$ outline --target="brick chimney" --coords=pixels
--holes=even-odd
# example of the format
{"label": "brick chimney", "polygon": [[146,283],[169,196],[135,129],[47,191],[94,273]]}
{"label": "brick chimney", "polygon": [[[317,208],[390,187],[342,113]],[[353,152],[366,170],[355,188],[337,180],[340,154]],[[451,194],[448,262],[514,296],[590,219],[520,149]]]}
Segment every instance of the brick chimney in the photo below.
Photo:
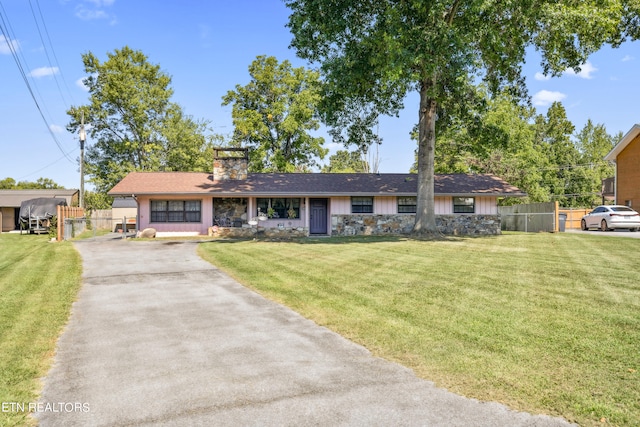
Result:
{"label": "brick chimney", "polygon": [[248,167],[248,148],[228,148],[218,147],[214,149],[213,176],[214,181],[237,180],[243,180],[247,179]]}

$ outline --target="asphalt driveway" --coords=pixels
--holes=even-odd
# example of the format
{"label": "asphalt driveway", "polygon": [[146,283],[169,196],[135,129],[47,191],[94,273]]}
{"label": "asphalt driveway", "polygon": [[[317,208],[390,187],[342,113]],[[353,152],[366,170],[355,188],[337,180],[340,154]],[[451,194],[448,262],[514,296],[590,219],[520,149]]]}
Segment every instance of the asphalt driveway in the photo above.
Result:
{"label": "asphalt driveway", "polygon": [[496,403],[484,403],[455,395],[417,377],[406,368],[372,356],[366,349],[245,288],[196,255],[197,242],[140,241],[104,240],[73,243],[82,255],[84,269],[83,284],[68,325],[59,341],[53,368],[45,379],[37,417],[41,426],[136,426],[153,425],[350,426],[566,426],[565,420],[516,412]]}
{"label": "asphalt driveway", "polygon": [[636,238],[636,239],[640,238],[640,232],[631,232],[625,229],[616,230],[612,230],[604,232],[597,230],[591,230],[585,231],[578,229],[567,229],[566,232],[571,233],[587,235],[595,235],[611,237],[617,237]]}

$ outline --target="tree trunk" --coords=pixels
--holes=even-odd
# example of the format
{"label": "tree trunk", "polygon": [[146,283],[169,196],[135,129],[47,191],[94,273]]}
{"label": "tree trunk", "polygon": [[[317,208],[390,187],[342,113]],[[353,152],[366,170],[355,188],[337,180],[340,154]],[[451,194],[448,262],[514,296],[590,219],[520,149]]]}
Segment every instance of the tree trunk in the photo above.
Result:
{"label": "tree trunk", "polygon": [[420,87],[420,103],[418,131],[418,179],[416,219],[413,231],[414,234],[433,234],[437,233],[435,217],[434,182],[434,160],[435,138],[436,110],[437,103],[435,99],[431,98],[429,94],[436,83],[436,78],[431,78],[423,81]]}

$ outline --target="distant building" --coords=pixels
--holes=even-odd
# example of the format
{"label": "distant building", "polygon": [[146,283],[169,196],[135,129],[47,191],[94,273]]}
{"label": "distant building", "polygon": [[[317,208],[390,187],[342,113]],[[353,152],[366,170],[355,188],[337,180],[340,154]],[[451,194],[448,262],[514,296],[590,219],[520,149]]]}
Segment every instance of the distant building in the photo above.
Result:
{"label": "distant building", "polygon": [[2,232],[7,232],[19,229],[19,215],[21,203],[24,201],[37,198],[64,198],[69,206],[78,206],[79,191],[76,189],[30,189],[24,190],[18,189],[16,190],[0,190],[0,220]]}
{"label": "distant building", "polygon": [[640,124],[635,124],[612,150],[605,156],[605,160],[612,161],[616,163],[615,188],[615,204],[626,205],[637,210],[640,209]]}

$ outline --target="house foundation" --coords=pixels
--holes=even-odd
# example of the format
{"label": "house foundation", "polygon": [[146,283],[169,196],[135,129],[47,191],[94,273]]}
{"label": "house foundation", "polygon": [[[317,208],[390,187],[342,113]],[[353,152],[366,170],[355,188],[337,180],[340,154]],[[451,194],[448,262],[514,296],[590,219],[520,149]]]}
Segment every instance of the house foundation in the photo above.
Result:
{"label": "house foundation", "polygon": [[[332,235],[343,236],[368,235],[407,235],[412,232],[415,221],[415,215],[409,214],[385,215],[331,215]],[[501,217],[497,215],[436,215],[436,224],[437,230],[446,235],[501,235]]]}

